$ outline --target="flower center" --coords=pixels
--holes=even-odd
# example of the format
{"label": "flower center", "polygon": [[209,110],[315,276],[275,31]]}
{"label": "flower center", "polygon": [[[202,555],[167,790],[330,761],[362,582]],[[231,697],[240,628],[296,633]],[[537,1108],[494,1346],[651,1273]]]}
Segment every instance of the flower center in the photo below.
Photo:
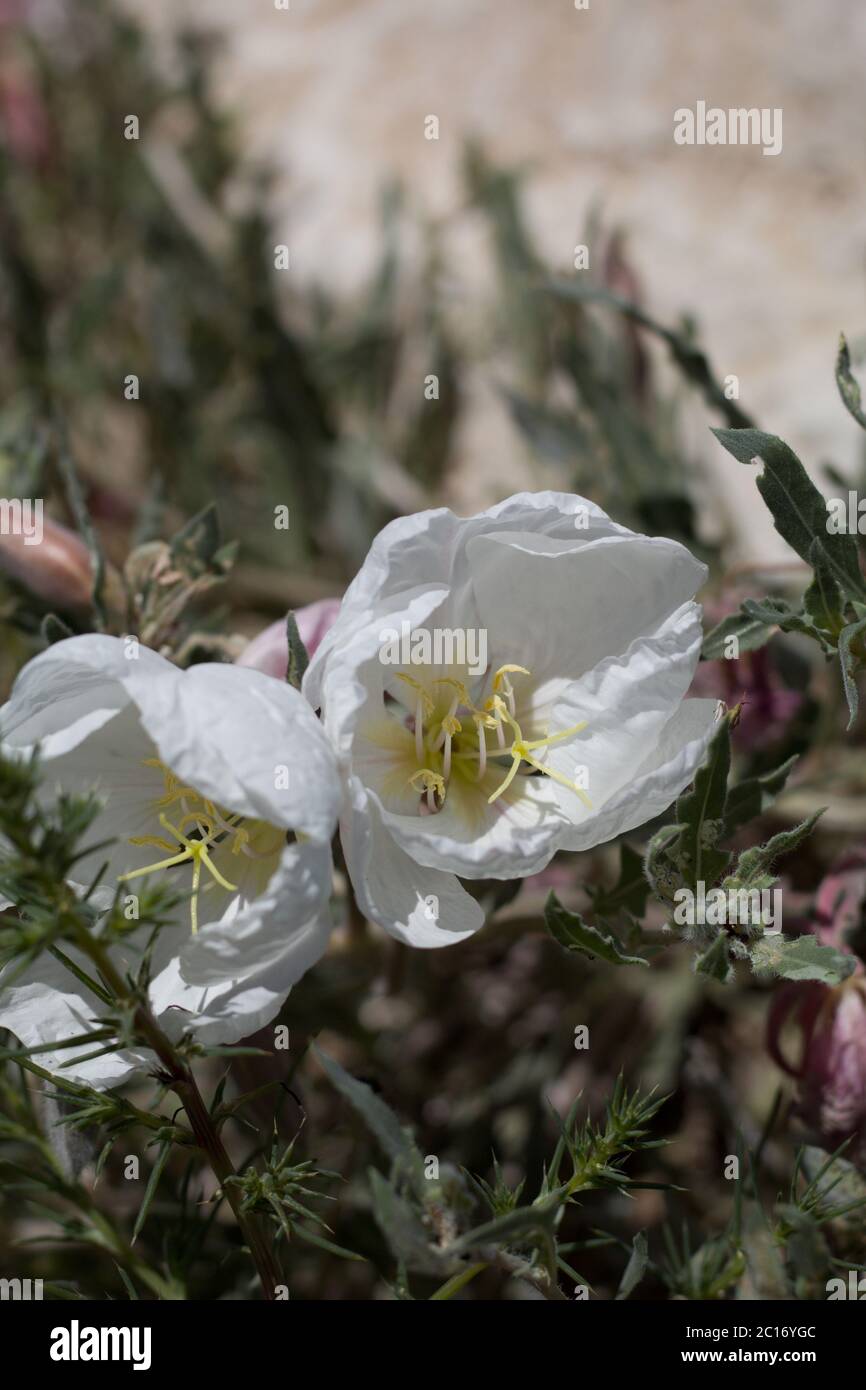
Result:
{"label": "flower center", "polygon": [[[158,758],[143,759],[143,765],[159,769],[163,775],[164,793],[152,803],[160,825],[168,836],[148,835],[128,837],[128,843],[137,846],[152,846],[166,851],[167,857],[146,866],[120,875],[117,882],[125,882],[159,871],[166,870],[188,863],[192,864],[191,929],[194,935],[198,929],[198,898],[204,869],[213,881],[229,892],[238,891],[236,885],[228,881],[213,862],[210,850],[229,842],[232,854],[265,860],[274,854],[275,848],[255,849],[250,843],[258,828],[265,827],[265,822],[245,823],[243,816],[228,811],[198,793],[194,788],[184,785],[174,772]],[[168,819],[166,811],[177,805],[182,813],[176,823]]]}
{"label": "flower center", "polygon": [[494,673],[491,695],[478,708],[464,683],[450,676],[436,680],[431,685],[450,687],[451,696],[446,708],[418,679],[404,673],[396,674],[416,695],[413,726],[416,769],[408,779],[408,784],[420,793],[422,814],[436,813],[444,805],[452,777],[456,774],[478,784],[494,766],[504,772],[501,782],[486,799],[491,805],[508,789],[519,772],[527,776],[539,772],[572,790],[590,810],[590,799],[577,784],[541,761],[538,752],[569,738],[586,728],[586,721],[538,739],[526,739],[516,718],[517,704],[511,676],[531,676],[529,669],[508,663]]}

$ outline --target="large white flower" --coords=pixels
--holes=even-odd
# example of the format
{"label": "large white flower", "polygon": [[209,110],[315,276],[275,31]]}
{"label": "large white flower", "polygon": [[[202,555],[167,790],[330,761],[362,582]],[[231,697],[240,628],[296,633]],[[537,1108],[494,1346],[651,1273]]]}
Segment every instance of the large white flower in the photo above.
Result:
{"label": "large white flower", "polygon": [[[514,878],[540,871],[558,849],[583,850],[635,828],[664,811],[693,776],[711,735],[717,708],[715,700],[685,699],[701,645],[700,609],[692,600],[707,573],[678,542],[634,534],[579,497],[551,492],[518,495],[477,516],[462,520],[443,508],[393,522],[379,535],[307,671],[303,692],[322,715],[345,781],[341,839],[358,901],[366,916],[417,947],[446,945],[480,927],[483,913],[458,879]],[[486,639],[486,662],[473,661]]]}
{"label": "large white flower", "polygon": [[[232,1043],[261,1026],[275,1014],[292,985],[323,953],[329,936],[330,847],[339,801],[339,784],[326,737],[308,704],[294,689],[259,672],[216,663],[182,671],[151,650],[108,636],[90,635],[63,640],[30,662],[21,672],[0,718],[5,751],[41,748],[44,796],[96,789],[104,806],[90,833],[94,844],[111,837],[115,843],[81,861],[76,871],[83,885],[108,861],[98,902],[111,901],[118,884],[131,901],[142,881],[163,875],[184,898],[172,923],[161,931],[154,950],[150,1002],[162,1029],[175,1040],[188,1030],[205,1043]],[[6,989],[0,975],[0,1021],[28,1047],[83,1034],[101,1009],[98,1001],[61,963],[45,952]],[[127,1050],[66,1066],[93,1046],[83,1046],[40,1054],[41,1065],[97,1086],[115,1085],[153,1057]],[[120,965],[136,967],[151,930],[144,925],[113,950]]]}

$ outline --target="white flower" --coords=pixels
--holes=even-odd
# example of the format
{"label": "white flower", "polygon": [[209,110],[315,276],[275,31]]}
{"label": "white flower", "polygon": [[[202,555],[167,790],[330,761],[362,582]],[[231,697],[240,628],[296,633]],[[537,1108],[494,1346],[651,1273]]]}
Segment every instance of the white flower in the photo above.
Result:
{"label": "white flower", "polygon": [[[700,609],[692,600],[707,570],[675,541],[634,535],[578,496],[549,493],[520,494],[473,518],[460,519],[443,509],[394,521],[379,535],[308,669],[303,692],[323,716],[346,786],[340,836],[361,911],[398,937],[416,946],[443,946],[479,928],[482,910],[457,879],[520,877],[540,871],[558,849],[584,850],[641,825],[664,811],[693,777],[711,735],[718,705],[712,700],[684,700],[701,647]],[[487,645],[482,675],[474,658]]]}
{"label": "white flower", "polygon": [[[218,664],[197,665],[183,672],[154,652],[121,639],[90,634],[58,643],[24,667],[0,716],[4,750],[26,751],[38,742],[43,765],[43,795],[96,789],[105,804],[90,832],[91,844],[112,837],[114,844],[84,859],[75,873],[87,885],[107,858],[107,870],[94,901],[107,906],[119,883],[134,919],[135,888],[164,874],[184,899],[154,947],[150,1003],[163,1030],[175,1040],[188,1030],[204,1043],[233,1043],[272,1018],[293,984],[326,948],[330,927],[331,841],[339,799],[339,785],[327,740],[311,708],[294,689],[256,671]],[[58,961],[44,951],[7,989],[0,975],[0,1021],[28,1047],[83,1034],[100,1011],[99,1001]],[[146,1052],[121,1051],[68,1067],[70,1059],[93,1049],[88,1045],[39,1054],[40,1065],[96,1086],[117,1085],[133,1070],[154,1062]],[[145,924],[112,950],[119,965],[136,968],[151,930]]]}

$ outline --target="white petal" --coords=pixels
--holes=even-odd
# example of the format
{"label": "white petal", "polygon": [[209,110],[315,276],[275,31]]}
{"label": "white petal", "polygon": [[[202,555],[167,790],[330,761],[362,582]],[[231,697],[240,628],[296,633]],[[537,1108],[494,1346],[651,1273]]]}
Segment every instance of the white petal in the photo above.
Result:
{"label": "white petal", "polygon": [[[97,634],[89,634],[60,641],[27,663],[14,682],[9,701],[0,711],[0,734],[6,746],[27,750],[39,741],[43,758],[52,758],[78,746],[129,705],[130,698],[123,684],[133,663],[124,654],[129,650],[120,639]],[[138,648],[138,658],[146,675],[157,673],[169,665],[162,657],[146,648]]]}
{"label": "white petal", "polygon": [[[188,935],[180,945],[180,969],[183,980],[194,985],[219,985],[262,970],[292,954],[296,960],[298,979],[322,952],[319,916],[326,909],[331,889],[331,857],[329,847],[307,843],[286,846],[264,892],[250,900],[231,898],[219,919],[202,926],[196,936]],[[221,890],[215,900],[225,903],[227,896]]]}
{"label": "white petal", "polygon": [[567,729],[585,721],[586,729],[537,753],[541,761],[580,786],[579,769],[586,769],[589,784],[584,787],[594,809],[588,810],[581,798],[560,783],[555,784],[560,805],[570,821],[583,824],[600,811],[622,787],[633,781],[639,768],[646,763],[689,688],[702,643],[700,608],[688,602],[667,620],[656,636],[636,638],[624,653],[608,657],[587,674],[561,689],[552,711],[550,732]]}
{"label": "white petal", "polygon": [[[27,1049],[81,1035],[98,1026],[96,1020],[104,1011],[104,1006],[60,962],[43,952],[11,986],[5,986],[0,976],[0,1026],[8,1028]],[[98,1088],[121,1085],[134,1071],[155,1063],[156,1058],[146,1050],[109,1053],[86,1062],[67,1064],[99,1047],[100,1043],[86,1043],[71,1048],[39,1053],[33,1060],[47,1070]],[[63,947],[85,969],[92,970],[73,948]],[[3,973],[8,977],[13,966]]]}
{"label": "white petal", "polygon": [[489,631],[489,649],[496,654],[495,664],[514,661],[530,669],[536,685],[554,676],[576,679],[609,655],[623,652],[639,636],[653,634],[671,613],[693,598],[707,571],[684,547],[668,540],[630,536],[610,536],[582,545],[546,536],[482,536],[467,544],[480,623]]}
{"label": "white petal", "polygon": [[[432,510],[394,520],[376,536],[362,568],[346,592],[338,618],[319,647],[305,677],[304,690],[315,709],[322,704],[322,681],[330,653],[339,651],[354,632],[359,619],[375,608],[377,612],[404,606],[409,595],[420,594],[429,586],[446,587],[458,598],[472,586],[466,548],[474,537],[502,532],[528,532],[559,537],[579,547],[603,536],[633,534],[610,520],[595,504],[573,494],[541,492],[518,494],[471,518],[459,518],[447,509]],[[576,527],[576,518],[586,519],[586,529]]]}
{"label": "white petal", "polygon": [[585,850],[642,826],[668,809],[682,790],[690,783],[704,758],[718,719],[719,705],[716,700],[686,699],[665,727],[657,744],[635,773],[635,777],[618,792],[593,816],[562,835],[559,847],[570,850]]}
{"label": "white petal", "polygon": [[478,903],[463,889],[454,875],[419,865],[400,849],[382,823],[376,804],[366,796],[357,779],[352,779],[352,806],[341,822],[341,843],[358,904],[363,914],[397,938],[415,947],[435,948],[452,944],[474,933],[483,925],[484,915]]}
{"label": "white petal", "polygon": [[289,948],[258,970],[243,969],[236,977],[208,984],[190,983],[183,974],[181,961],[173,960],[152,983],[150,993],[151,1002],[161,1027],[172,1040],[177,1040],[188,1030],[201,1042],[230,1045],[250,1035],[272,1019],[279,1010],[293,986],[321,957],[327,948],[332,928],[331,916],[325,907],[295,932]]}
{"label": "white petal", "polygon": [[551,778],[517,776],[508,789],[491,805],[487,799],[503,781],[507,768],[489,767],[483,781],[465,789],[452,779],[443,809],[431,816],[400,814],[381,808],[382,821],[401,848],[419,864],[456,873],[467,879],[523,877],[543,870],[557,849],[561,833],[570,823],[561,808]]}
{"label": "white petal", "polygon": [[237,813],[303,832],[319,842],[329,842],[334,829],[339,801],[339,785],[328,741],[309,705],[297,691],[260,672],[223,664],[207,663],[182,671],[169,665],[161,673],[144,672],[127,680],[128,688],[140,711],[141,721],[168,766],[204,796]]}

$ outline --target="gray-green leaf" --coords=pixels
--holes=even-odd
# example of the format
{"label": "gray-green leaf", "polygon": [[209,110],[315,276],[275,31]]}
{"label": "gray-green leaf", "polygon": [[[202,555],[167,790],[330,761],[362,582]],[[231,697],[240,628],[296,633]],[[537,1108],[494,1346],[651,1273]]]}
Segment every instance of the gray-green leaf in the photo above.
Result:
{"label": "gray-green leaf", "polygon": [[809,563],[813,543],[817,541],[826,557],[826,565],[846,594],[862,597],[866,591],[866,584],[860,571],[856,539],[847,533],[832,534],[827,531],[827,509],[825,499],[812,482],[797,455],[777,437],[754,429],[714,429],[713,433],[730,453],[741,462],[749,464],[758,457],[765,463],[764,471],[758,479],[758,488],[773,516],[776,529],[800,557]]}
{"label": "gray-green leaf", "polygon": [[799,981],[814,980],[830,985],[837,985],[851,974],[855,967],[855,958],[832,947],[821,945],[813,935],[809,934],[792,939],[770,935],[760,938],[751,949],[752,966],[756,971],[772,973],[786,979]]}
{"label": "gray-green leaf", "polygon": [[571,912],[560,903],[555,894],[551,892],[545,905],[545,924],[557,943],[569,952],[579,952],[590,957],[597,957],[618,965],[634,964],[648,966],[648,961],[641,957],[626,955],[621,951],[619,942],[609,933],[605,933],[584,921],[579,914]]}

